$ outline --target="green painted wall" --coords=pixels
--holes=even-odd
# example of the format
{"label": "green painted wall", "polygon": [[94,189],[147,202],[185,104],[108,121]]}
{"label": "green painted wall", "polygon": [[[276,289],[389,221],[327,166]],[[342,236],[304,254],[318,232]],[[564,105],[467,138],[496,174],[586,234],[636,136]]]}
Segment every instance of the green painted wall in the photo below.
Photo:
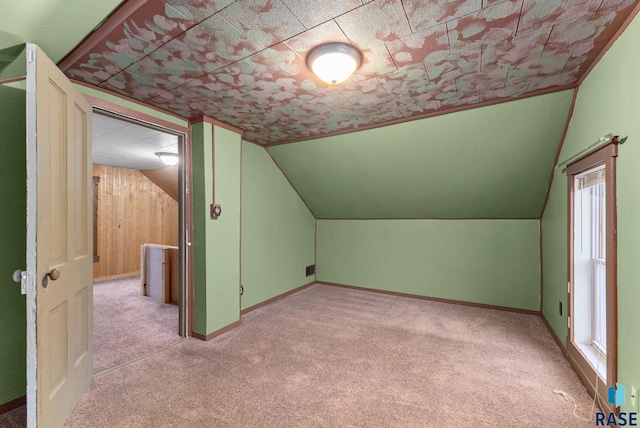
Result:
{"label": "green painted wall", "polygon": [[192,279],[193,287],[193,330],[202,334],[206,334],[206,307],[207,283],[206,270],[207,259],[206,255],[207,247],[206,237],[204,233],[208,218],[208,204],[210,203],[211,185],[206,182],[210,181],[211,160],[205,166],[205,147],[209,147],[209,155],[207,159],[211,159],[210,150],[212,142],[212,126],[207,123],[201,122],[193,125],[191,131],[192,157],[192,209],[193,217],[192,221],[193,235],[192,241],[194,270]]}
{"label": "green painted wall", "polygon": [[0,86],[0,129],[2,129],[2,140],[0,144],[0,168],[2,175],[0,182],[0,197],[3,202],[0,206],[0,251],[0,405],[26,394],[26,298],[20,292],[20,285],[13,282],[11,278],[15,269],[26,269],[26,145],[26,100],[23,82],[10,86]]}
{"label": "green painted wall", "polygon": [[[193,244],[194,260],[194,330],[198,333],[207,335],[240,320],[240,217],[241,135],[207,123],[194,124],[192,131],[193,216],[194,226]],[[215,139],[215,156],[216,202],[222,206],[222,215],[214,220],[209,215],[209,207],[212,201],[212,181],[211,177],[212,143]]]}
{"label": "green painted wall", "polygon": [[[638,317],[640,303],[640,216],[640,135],[640,81],[637,74],[640,69],[640,57],[636,54],[640,48],[640,16],[636,18],[600,61],[580,87],[574,112],[560,159],[567,159],[594,143],[602,136],[609,133],[629,137],[627,142],[620,147],[617,164],[618,302],[618,381],[629,390],[632,385],[640,388],[640,322]],[[543,312],[561,339],[566,340],[566,312],[561,318],[558,313],[558,300],[566,301],[567,265],[567,202],[566,175],[558,171],[555,176],[548,208],[545,212],[543,220],[544,298]],[[632,411],[627,395],[627,401],[622,407],[622,411]]]}
{"label": "green painted wall", "polygon": [[26,44],[17,44],[19,45],[2,48],[0,46],[0,80],[9,79],[26,76]]}
{"label": "green painted wall", "polygon": [[67,54],[107,16],[120,4],[123,0],[102,0],[94,2],[83,0],[31,0],[27,1],[3,2],[3,12],[0,16],[0,49],[22,43],[29,42],[38,44],[54,62],[58,62]]}
{"label": "green painted wall", "polygon": [[273,147],[269,150],[317,218],[540,218],[554,158],[562,136],[572,98],[572,90],[555,93],[364,131]]}
{"label": "green painted wall", "polygon": [[315,219],[298,195],[275,164],[265,149],[247,142],[243,142],[242,161],[242,283],[244,287],[244,294],[242,298],[242,310],[308,283],[315,277],[305,277],[305,266],[315,264]]}
{"label": "green painted wall", "polygon": [[390,291],[516,308],[539,310],[540,300],[539,222],[535,220],[318,220],[317,253],[317,280]]}

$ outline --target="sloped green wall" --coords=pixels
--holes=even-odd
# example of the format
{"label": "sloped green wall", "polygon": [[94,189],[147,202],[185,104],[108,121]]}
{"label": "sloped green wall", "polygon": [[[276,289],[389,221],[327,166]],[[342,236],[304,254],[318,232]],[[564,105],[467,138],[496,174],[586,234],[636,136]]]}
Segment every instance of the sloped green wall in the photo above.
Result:
{"label": "sloped green wall", "polygon": [[572,99],[572,90],[554,93],[380,128],[272,147],[269,151],[318,218],[540,218],[554,158],[563,133]]}
{"label": "sloped green wall", "polygon": [[539,222],[535,220],[318,220],[317,255],[317,280],[403,293],[538,311],[540,306]]}
{"label": "sloped green wall", "polygon": [[313,281],[315,276],[305,277],[305,266],[315,264],[315,219],[268,154],[265,149],[243,141],[242,162],[242,282],[245,294],[241,297],[243,310]]}
{"label": "sloped green wall", "polygon": [[[640,68],[640,16],[636,18],[599,62],[580,87],[573,116],[561,155],[560,160],[568,159],[609,133],[629,137],[627,142],[620,147],[617,163],[618,302],[618,382],[629,390],[632,385],[640,388],[640,322],[638,316],[640,309],[640,219],[640,121],[640,80],[637,75]],[[544,292],[543,313],[561,340],[566,340],[566,312],[560,317],[558,309],[558,300],[563,301],[566,308],[567,266],[567,196],[566,175],[557,170],[548,206],[543,218],[543,240]],[[631,407],[628,398],[621,411],[638,411]]]}
{"label": "sloped green wall", "polygon": [[[0,15],[0,49],[26,42],[37,43],[54,62],[58,62],[75,47],[77,43],[94,30],[123,0],[103,0],[95,2],[90,2],[83,0],[66,0],[62,1],[40,0],[31,0],[22,2],[5,2],[4,13]],[[60,23],[68,23],[69,16],[77,17],[71,25]]]}
{"label": "sloped green wall", "polygon": [[2,48],[2,43],[0,43],[0,80],[5,80],[26,76],[26,67],[27,63],[26,56],[26,44],[18,44],[14,46],[9,46]]}
{"label": "sloped green wall", "polygon": [[0,168],[2,175],[0,182],[0,197],[3,202],[0,206],[0,278],[0,405],[26,394],[26,297],[20,293],[20,285],[13,282],[11,278],[15,269],[26,269],[26,113],[26,97],[24,88],[18,89],[23,84],[14,84],[13,87],[0,85],[0,128],[2,132],[2,140],[0,144]]}

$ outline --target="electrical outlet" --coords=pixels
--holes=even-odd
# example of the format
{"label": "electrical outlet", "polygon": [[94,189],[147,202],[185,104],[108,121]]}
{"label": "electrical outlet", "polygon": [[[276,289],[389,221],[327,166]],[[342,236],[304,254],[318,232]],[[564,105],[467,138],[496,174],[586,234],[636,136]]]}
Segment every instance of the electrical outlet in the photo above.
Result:
{"label": "electrical outlet", "polygon": [[638,403],[638,392],[636,387],[635,386],[631,386],[630,401],[631,406],[634,408],[636,408]]}

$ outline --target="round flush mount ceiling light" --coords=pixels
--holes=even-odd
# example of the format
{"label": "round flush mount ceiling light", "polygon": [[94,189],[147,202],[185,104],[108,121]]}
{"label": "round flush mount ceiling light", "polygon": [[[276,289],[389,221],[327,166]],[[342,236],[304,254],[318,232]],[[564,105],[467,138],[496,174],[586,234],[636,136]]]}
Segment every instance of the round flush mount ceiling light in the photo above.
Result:
{"label": "round flush mount ceiling light", "polygon": [[339,42],[333,42],[317,46],[310,51],[306,58],[307,65],[320,79],[329,84],[334,85],[340,84],[349,78],[360,65],[362,61],[362,55],[357,49],[350,45]]}
{"label": "round flush mount ceiling light", "polygon": [[169,166],[173,166],[177,164],[179,159],[178,155],[174,153],[164,152],[157,152],[156,155],[161,159],[164,164]]}

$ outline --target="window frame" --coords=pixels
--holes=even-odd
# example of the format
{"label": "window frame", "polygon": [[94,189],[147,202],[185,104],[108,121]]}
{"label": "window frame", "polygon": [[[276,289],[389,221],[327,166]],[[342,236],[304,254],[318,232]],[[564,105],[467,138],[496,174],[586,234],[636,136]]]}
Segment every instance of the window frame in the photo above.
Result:
{"label": "window frame", "polygon": [[[618,344],[617,339],[617,235],[616,194],[616,159],[618,155],[618,138],[614,138],[567,165],[568,203],[568,243],[569,283],[567,300],[569,304],[566,346],[569,361],[590,394],[594,394],[597,384],[597,395],[602,398],[607,396],[607,389],[616,383],[617,377]],[[575,176],[599,165],[605,165],[606,201],[606,330],[607,339],[606,379],[599,375],[586,358],[574,341],[574,277],[574,252]],[[599,401],[600,406],[606,407],[608,411],[615,412],[615,408],[606,399]]]}

